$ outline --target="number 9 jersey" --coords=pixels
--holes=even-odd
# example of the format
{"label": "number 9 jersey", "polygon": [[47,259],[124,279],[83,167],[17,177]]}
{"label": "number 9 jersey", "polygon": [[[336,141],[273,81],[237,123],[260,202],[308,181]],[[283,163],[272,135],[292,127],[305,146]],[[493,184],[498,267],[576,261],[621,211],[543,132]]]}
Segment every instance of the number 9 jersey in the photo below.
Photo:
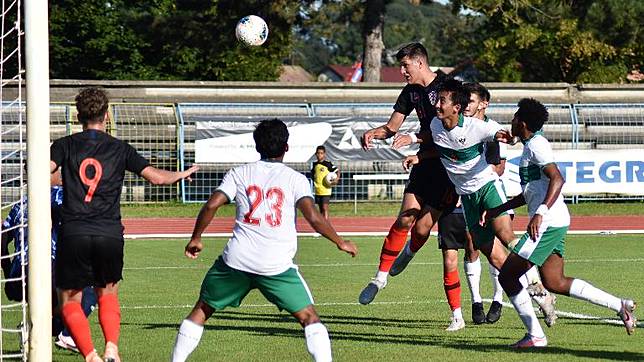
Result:
{"label": "number 9 jersey", "polygon": [[139,174],[149,165],[148,161],[137,153],[136,149],[127,143],[117,139],[104,132],[91,129],[55,140],[51,146],[51,160],[62,170],[63,192],[63,205],[61,210],[63,235],[78,235],[101,236],[121,238],[123,233],[120,211],[120,197],[126,170]]}
{"label": "number 9 jersey", "polygon": [[312,197],[310,185],[305,176],[280,162],[260,161],[232,168],[224,177],[217,191],[223,192],[231,202],[236,201],[236,219],[233,233],[222,254],[225,263],[232,268],[261,275],[277,275],[294,266],[292,260],[297,250],[296,213],[296,203],[303,197]]}

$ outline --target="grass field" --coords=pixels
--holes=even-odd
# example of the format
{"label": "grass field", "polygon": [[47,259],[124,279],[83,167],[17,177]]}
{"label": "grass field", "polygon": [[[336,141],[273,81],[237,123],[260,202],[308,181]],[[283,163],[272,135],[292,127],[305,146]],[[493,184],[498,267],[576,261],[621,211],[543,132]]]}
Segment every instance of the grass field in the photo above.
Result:
{"label": "grass field", "polygon": [[[556,308],[563,313],[582,315],[591,319],[561,316],[556,325],[546,330],[550,345],[546,349],[530,352],[511,351],[506,346],[524,335],[517,313],[505,306],[502,318],[497,324],[476,326],[469,323],[465,329],[454,333],[444,331],[450,315],[443,291],[440,258],[433,236],[405,273],[390,279],[390,283],[369,306],[358,305],[357,296],[375,271],[382,238],[359,237],[354,239],[360,248],[360,254],[354,259],[340,252],[324,238],[301,238],[296,260],[315,297],[318,311],[330,331],[335,361],[463,361],[612,360],[644,360],[643,330],[637,330],[634,336],[627,336],[623,327],[603,320],[619,321],[612,311],[565,297],[559,297]],[[208,239],[204,253],[198,260],[188,260],[181,254],[186,240],[126,240],[126,265],[121,290],[122,319],[121,352],[124,361],[168,361],[178,325],[187,314],[197,297],[201,279],[224,245],[224,239]],[[254,290],[239,308],[217,312],[208,323],[200,345],[192,356],[192,361],[310,361],[301,328],[287,313],[279,311]],[[606,235],[602,236],[570,236],[567,245],[567,274],[580,277],[615,294],[644,301],[644,252],[641,247],[641,237],[629,235]],[[54,350],[53,361],[79,361],[81,357],[66,351]],[[465,321],[470,322],[470,298],[461,272]],[[93,336],[97,345],[103,344],[95,312],[90,318]],[[482,276],[484,298],[490,295],[489,277]],[[17,317],[16,313],[4,312],[4,324]],[[4,347],[12,350],[9,339],[5,338]]]}
{"label": "grass field", "polygon": [[[175,217],[196,217],[202,205],[201,203],[184,204],[180,203],[158,203],[154,204],[131,204],[122,206],[122,213],[124,218],[139,217],[167,217],[171,215]],[[627,202],[587,202],[576,204],[567,204],[572,216],[593,215],[644,215],[644,203],[637,201]],[[399,213],[400,202],[381,202],[357,203],[358,215],[354,212],[354,204],[350,202],[334,202],[330,204],[331,216],[389,216],[395,217]],[[217,216],[235,216],[235,209],[233,204],[228,204],[218,210]],[[519,215],[527,215],[526,206],[514,210]]]}

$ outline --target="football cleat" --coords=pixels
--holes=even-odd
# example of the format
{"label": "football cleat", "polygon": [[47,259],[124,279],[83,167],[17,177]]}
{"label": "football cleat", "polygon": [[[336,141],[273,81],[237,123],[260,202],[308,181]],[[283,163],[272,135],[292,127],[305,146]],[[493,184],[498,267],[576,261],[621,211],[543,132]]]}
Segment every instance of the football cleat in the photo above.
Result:
{"label": "football cleat", "polygon": [[391,268],[388,275],[395,276],[403,272],[408,265],[411,260],[413,259],[414,255],[409,249],[411,241],[412,240],[408,240],[404,247],[402,251],[395,260]]}
{"label": "football cleat", "polygon": [[451,332],[460,330],[465,328],[465,323],[463,319],[461,318],[456,317],[452,317],[450,325],[445,330]]}
{"label": "football cleat", "polygon": [[72,337],[70,336],[65,336],[62,332],[58,334],[58,335],[55,342],[55,345],[60,348],[75,352],[75,353],[79,353],[79,351]]}
{"label": "football cleat", "polygon": [[618,315],[623,322],[626,329],[628,335],[632,335],[637,325],[637,320],[634,314],[634,309],[636,308],[636,304],[633,300],[623,299],[621,303],[621,308]]}
{"label": "football cleat", "polygon": [[477,302],[472,304],[472,319],[475,325],[476,324],[481,324],[485,323],[486,317],[484,310],[483,304],[481,302]]}
{"label": "football cleat", "polygon": [[501,303],[497,301],[493,301],[488,312],[486,316],[486,322],[492,324],[496,322],[500,319],[502,312],[502,305]]}
{"label": "football cleat", "polygon": [[545,296],[535,295],[531,297],[539,306],[539,308],[543,315],[545,324],[549,327],[555,324],[558,317],[556,314],[556,311],[554,305],[556,303],[556,299],[555,295],[546,291],[547,294]]}
{"label": "football cleat", "polygon": [[547,346],[547,341],[546,337],[537,337],[530,335],[528,332],[522,339],[515,343],[509,346],[512,348],[519,349],[543,347]]}
{"label": "football cleat", "polygon": [[371,303],[374,299],[377,293],[386,286],[387,282],[378,280],[374,278],[369,283],[362,291],[359,296],[359,303],[365,305]]}

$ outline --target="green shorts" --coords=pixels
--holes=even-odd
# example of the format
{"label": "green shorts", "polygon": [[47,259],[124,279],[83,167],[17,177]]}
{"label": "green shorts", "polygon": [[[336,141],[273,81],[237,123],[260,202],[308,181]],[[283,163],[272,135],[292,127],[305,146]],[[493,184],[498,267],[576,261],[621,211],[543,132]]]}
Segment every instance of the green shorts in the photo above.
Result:
{"label": "green shorts", "polygon": [[291,268],[280,274],[272,276],[260,275],[242,271],[229,267],[220,256],[206,274],[202,283],[200,294],[201,300],[216,310],[221,310],[229,306],[238,307],[249,292],[256,288],[271,302],[281,310],[285,310],[292,314],[305,308],[313,303],[313,298],[306,283],[296,268]]}
{"label": "green shorts", "polygon": [[[473,242],[476,249],[494,240],[495,233],[490,222],[486,227],[482,227],[479,223],[483,211],[499,206],[507,201],[506,195],[501,180],[490,181],[474,193],[463,195],[461,197],[467,229],[473,234]],[[504,216],[507,212],[500,214]]]}
{"label": "green shorts", "polygon": [[565,227],[546,227],[545,231],[541,231],[540,237],[535,241],[531,239],[528,233],[525,233],[512,249],[512,252],[516,253],[516,254],[538,266],[542,266],[543,264],[549,256],[555,253],[559,254],[562,257],[564,257],[565,247],[565,237],[569,227]]}

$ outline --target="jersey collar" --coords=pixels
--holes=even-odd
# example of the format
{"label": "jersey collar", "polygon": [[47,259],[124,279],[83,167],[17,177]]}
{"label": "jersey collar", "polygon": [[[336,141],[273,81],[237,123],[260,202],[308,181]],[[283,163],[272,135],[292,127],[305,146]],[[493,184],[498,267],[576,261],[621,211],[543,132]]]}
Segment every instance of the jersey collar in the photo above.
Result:
{"label": "jersey collar", "polygon": [[464,117],[462,113],[459,113],[458,118],[458,122],[457,126],[459,127],[463,127],[464,121]]}
{"label": "jersey collar", "polygon": [[536,132],[535,132],[528,138],[524,140],[523,139],[521,140],[522,144],[526,144],[536,136],[539,135],[543,136],[543,132],[544,131],[540,130]]}

